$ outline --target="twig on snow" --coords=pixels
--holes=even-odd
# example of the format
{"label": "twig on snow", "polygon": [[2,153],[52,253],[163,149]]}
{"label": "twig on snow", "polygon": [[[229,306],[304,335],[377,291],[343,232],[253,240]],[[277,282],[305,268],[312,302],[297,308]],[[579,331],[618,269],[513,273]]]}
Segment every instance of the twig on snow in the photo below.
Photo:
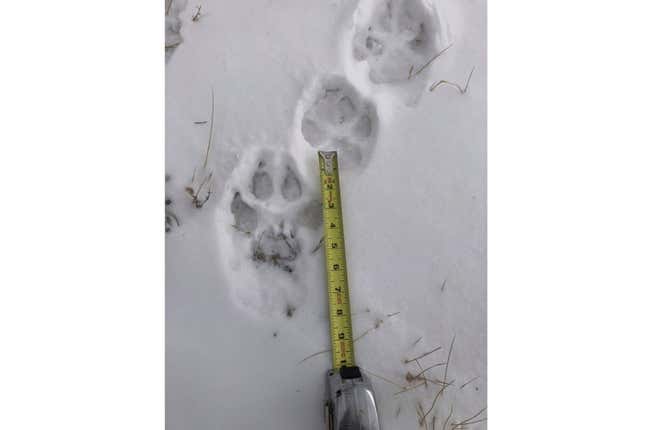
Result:
{"label": "twig on snow", "polygon": [[397,383],[389,379],[375,373],[363,367],[361,367],[361,371],[362,370],[369,374],[378,378],[395,386],[399,388],[404,388],[404,387]]}
{"label": "twig on snow", "polygon": [[[487,408],[488,407],[485,407],[469,418],[465,419],[460,422],[456,423],[453,424],[453,428],[454,428],[466,425],[474,424],[476,423],[470,420],[472,420],[476,418],[484,412]],[[482,419],[486,421],[486,418]],[[476,422],[480,422],[482,421],[478,421]]]}
{"label": "twig on snow", "polygon": [[195,13],[193,14],[192,19],[193,22],[197,22],[202,16],[201,11],[202,6],[200,5],[198,5]]}
{"label": "twig on snow", "polygon": [[410,363],[416,360],[420,360],[420,359],[425,357],[441,349],[441,346],[438,347],[432,350],[414,358],[410,359],[405,359],[404,362],[406,364]]}
{"label": "twig on snow", "polygon": [[449,385],[446,385],[440,389],[435,396],[430,408],[422,417],[419,423],[422,426],[427,416],[433,409],[435,405],[438,398]]}
{"label": "twig on snow", "polygon": [[418,75],[434,61],[438,58],[450,48],[451,48],[453,44],[452,43],[449,45],[434,56],[417,70],[412,73],[411,71],[409,74],[408,79],[410,79]]}
{"label": "twig on snow", "polygon": [[449,421],[452,416],[453,412],[453,406],[455,405],[451,405],[450,412],[448,416],[444,422],[443,427],[442,425],[442,430],[445,430],[447,425]]}
{"label": "twig on snow", "polygon": [[480,377],[478,376],[477,376],[470,379],[460,386],[460,389],[462,389],[469,384],[474,381],[478,379]]}
{"label": "twig on snow", "polygon": [[447,379],[448,367],[449,365],[452,352],[456,335],[453,335],[452,342],[451,340],[451,345],[449,350],[448,357],[446,361],[446,366],[444,370],[444,375],[443,382],[445,383]]}
{"label": "twig on snow", "polygon": [[314,248],[311,252],[311,254],[315,254],[322,246],[325,238],[323,234],[319,242]]}
{"label": "twig on snow", "polygon": [[[185,190],[190,197],[195,208],[202,208],[209,199],[212,193],[212,186],[213,172],[207,169],[209,156],[212,144],[214,115],[214,91],[211,87],[211,111],[210,122],[209,139],[201,169],[196,168],[194,169],[190,185],[185,187]],[[202,190],[207,185],[205,197],[201,195]]]}
{"label": "twig on snow", "polygon": [[430,92],[432,92],[440,86],[445,84],[453,87],[457,89],[461,94],[465,94],[467,92],[470,81],[475,68],[473,67],[471,70],[464,87],[462,87],[458,84],[450,81],[445,80],[441,80],[433,83],[429,89]]}

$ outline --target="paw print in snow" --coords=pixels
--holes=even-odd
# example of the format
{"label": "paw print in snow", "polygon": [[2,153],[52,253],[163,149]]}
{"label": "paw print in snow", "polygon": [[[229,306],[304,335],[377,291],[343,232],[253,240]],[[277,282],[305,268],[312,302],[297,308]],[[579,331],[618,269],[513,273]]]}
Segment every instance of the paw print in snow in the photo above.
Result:
{"label": "paw print in snow", "polygon": [[182,21],[179,17],[186,5],[186,0],[166,0],[165,19],[165,60],[167,64],[174,51],[183,41],[181,34]]}
{"label": "paw print in snow", "polygon": [[369,78],[375,83],[389,83],[406,80],[424,68],[430,59],[441,51],[441,35],[439,18],[436,9],[425,0],[382,0],[374,2],[364,2],[357,15],[353,43],[353,55],[356,60],[369,63]]}
{"label": "paw print in snow", "polygon": [[328,76],[320,79],[315,83],[309,93],[309,100],[305,102],[305,110],[302,118],[301,127],[302,136],[315,150],[337,150],[343,160],[348,160],[356,164],[362,164],[372,151],[376,136],[378,123],[378,118],[374,105],[360,95],[356,89],[344,78],[339,76]]}
{"label": "paw print in snow", "polygon": [[224,198],[219,210],[229,221],[220,230],[224,255],[231,259],[230,284],[235,302],[256,315],[283,315],[289,317],[304,303],[307,293],[307,287],[301,280],[314,257],[311,252],[320,237],[321,205],[316,196],[316,189],[301,177],[291,156],[286,152],[257,148],[247,151],[226,186]]}

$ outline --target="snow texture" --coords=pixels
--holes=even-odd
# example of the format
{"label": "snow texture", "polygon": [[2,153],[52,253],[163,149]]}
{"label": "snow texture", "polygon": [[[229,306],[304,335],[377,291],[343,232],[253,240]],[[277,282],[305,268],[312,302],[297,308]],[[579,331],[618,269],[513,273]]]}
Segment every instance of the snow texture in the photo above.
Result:
{"label": "snow texture", "polygon": [[267,148],[250,148],[230,178],[220,202],[218,220],[227,219],[218,230],[223,255],[229,254],[229,275],[233,301],[243,310],[259,316],[283,315],[290,318],[304,302],[307,296],[308,285],[305,281],[310,266],[319,262],[311,253],[320,239],[321,207],[316,190],[306,188],[290,155]]}
{"label": "snow texture", "polygon": [[165,17],[165,54],[166,62],[168,62],[174,51],[183,41],[181,33],[182,22],[178,15],[182,12],[186,5],[187,0],[166,0],[165,3],[166,10]]}
{"label": "snow texture", "polygon": [[370,69],[370,79],[376,83],[387,83],[408,80],[411,74],[418,70],[442,49],[440,25],[436,9],[424,0],[383,0],[364,2],[365,18],[357,26],[353,41],[354,57],[360,61],[368,61]]}
{"label": "snow texture", "polygon": [[318,150],[333,150],[338,151],[341,158],[353,164],[360,164],[365,161],[370,153],[376,139],[378,124],[378,118],[374,105],[364,99],[347,80],[339,76],[329,76],[318,79],[309,93],[310,102],[304,114],[301,124],[301,131],[304,138],[311,146]]}
{"label": "snow texture", "polygon": [[[322,236],[317,150],[339,149],[347,258],[357,362],[372,378],[383,429],[419,429],[418,404],[426,413],[436,397],[427,427],[452,429],[451,425],[476,414],[486,406],[486,243],[485,239],[486,63],[486,3],[482,0],[280,0],[201,1],[173,0],[168,16],[166,36],[177,42],[166,56],[166,217],[171,227],[166,235],[166,428],[171,429],[261,428],[268,430],[323,429],[324,377],[330,365],[324,254],[318,245]],[[445,85],[429,93],[430,83],[443,79],[462,83],[474,65],[475,71],[465,95]],[[187,190],[198,183],[210,198],[197,208]],[[415,71],[449,43],[454,45],[427,68],[408,79],[411,65]],[[214,130],[208,163],[204,163],[211,125]],[[471,430],[487,428],[484,421],[467,426]],[[201,19],[190,19],[201,5]],[[215,97],[211,124],[211,90]]]}

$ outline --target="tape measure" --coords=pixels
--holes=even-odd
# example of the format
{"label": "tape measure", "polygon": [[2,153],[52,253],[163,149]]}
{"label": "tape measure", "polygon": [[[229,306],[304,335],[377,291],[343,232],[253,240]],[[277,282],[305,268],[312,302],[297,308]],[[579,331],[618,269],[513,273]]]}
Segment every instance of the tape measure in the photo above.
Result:
{"label": "tape measure", "polygon": [[380,426],[374,392],[369,380],[355,364],[350,304],[341,203],[337,153],[319,151],[319,159],[324,229],[324,239],[330,323],[330,333],[333,368],[327,374],[327,400],[325,404],[327,426],[328,430],[380,430]]}
{"label": "tape measure", "polygon": [[355,366],[350,303],[343,226],[337,152],[318,152],[320,173],[322,199],[324,231],[324,241],[329,307],[330,333],[333,369]]}

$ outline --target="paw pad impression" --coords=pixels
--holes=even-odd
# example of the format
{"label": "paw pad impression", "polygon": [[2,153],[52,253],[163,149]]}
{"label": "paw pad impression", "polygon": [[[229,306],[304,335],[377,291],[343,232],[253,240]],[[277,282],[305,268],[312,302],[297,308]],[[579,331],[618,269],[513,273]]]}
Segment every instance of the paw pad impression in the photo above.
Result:
{"label": "paw pad impression", "polygon": [[359,164],[363,162],[372,151],[378,127],[378,118],[374,105],[358,93],[356,89],[343,77],[333,75],[319,79],[310,91],[310,102],[305,107],[301,125],[302,137],[314,148],[318,150],[337,150],[343,159]]}
{"label": "paw pad impression", "polygon": [[379,0],[375,2],[368,2],[371,9],[365,10],[356,24],[352,45],[354,58],[359,61],[368,61],[370,80],[375,83],[390,83],[407,80],[414,72],[419,70],[435,55],[441,50],[441,28],[436,8],[425,0]]}
{"label": "paw pad impression", "polygon": [[233,297],[240,304],[258,314],[282,313],[287,308],[295,310],[304,302],[307,290],[299,275],[308,271],[308,264],[312,257],[309,251],[320,238],[321,210],[316,190],[303,180],[289,152],[260,148],[252,148],[245,153],[232,175],[227,185],[224,209],[234,228],[222,229],[224,254],[230,256],[234,262],[230,285],[233,290]]}

